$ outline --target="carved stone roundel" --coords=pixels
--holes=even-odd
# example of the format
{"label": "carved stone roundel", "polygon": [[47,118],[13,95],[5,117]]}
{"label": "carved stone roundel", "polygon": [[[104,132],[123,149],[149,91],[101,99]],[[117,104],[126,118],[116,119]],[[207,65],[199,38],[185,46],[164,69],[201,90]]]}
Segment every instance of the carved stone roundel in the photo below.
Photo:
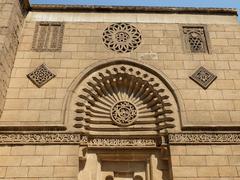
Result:
{"label": "carved stone roundel", "polygon": [[137,114],[137,110],[135,106],[131,103],[127,101],[121,101],[119,102],[118,102],[112,107],[111,112],[111,117],[113,121],[117,124],[121,126],[131,125],[136,120]]}
{"label": "carved stone roundel", "polygon": [[138,29],[132,25],[131,25],[127,23],[115,23],[106,28],[103,33],[103,41],[106,47],[114,51],[121,53],[126,53],[136,49],[141,43],[141,35]]}

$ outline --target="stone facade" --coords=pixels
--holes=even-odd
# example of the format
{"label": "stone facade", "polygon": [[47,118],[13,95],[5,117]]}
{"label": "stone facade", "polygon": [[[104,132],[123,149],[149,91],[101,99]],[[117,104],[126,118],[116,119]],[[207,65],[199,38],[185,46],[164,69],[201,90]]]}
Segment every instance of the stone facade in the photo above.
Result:
{"label": "stone facade", "polygon": [[171,149],[172,161],[173,171],[175,179],[180,180],[190,179],[203,180],[207,180],[228,179],[235,180],[239,179],[239,145],[230,146],[232,145],[225,146],[219,145],[198,146],[184,145],[182,146],[172,146]]}
{"label": "stone facade", "polygon": [[22,7],[24,6],[22,5],[27,6],[27,3],[20,2],[16,0],[5,1],[3,0],[0,2],[1,10],[1,24],[0,31],[1,41],[0,39],[1,47],[1,54],[0,75],[0,83],[1,81],[0,88],[0,114],[2,114],[2,112],[9,83],[12,69],[14,64],[16,51],[19,43],[19,39],[20,33],[21,32],[24,21],[24,17],[25,13],[22,11],[27,7]]}
{"label": "stone facade", "polygon": [[5,78],[1,86],[3,108],[0,123],[0,179],[35,180],[109,180],[113,179],[156,180],[160,179],[169,180],[236,180],[240,179],[240,136],[238,132],[240,125],[240,26],[237,20],[236,11],[232,9],[154,8],[101,7],[33,5],[25,18],[23,14],[26,9],[27,2],[23,2],[23,12],[17,1],[3,1],[1,12],[8,16],[5,20],[3,39],[1,60],[3,69],[0,78]]}

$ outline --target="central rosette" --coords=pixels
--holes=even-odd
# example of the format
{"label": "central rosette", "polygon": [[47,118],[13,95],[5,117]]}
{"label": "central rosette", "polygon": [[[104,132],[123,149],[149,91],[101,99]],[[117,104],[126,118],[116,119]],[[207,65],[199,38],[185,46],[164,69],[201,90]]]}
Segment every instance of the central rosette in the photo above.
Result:
{"label": "central rosette", "polygon": [[125,32],[119,32],[115,34],[115,38],[117,42],[122,43],[126,43],[130,38],[130,36]]}
{"label": "central rosette", "polygon": [[113,107],[111,109],[111,117],[114,122],[118,125],[122,126],[126,126],[130,125],[134,123],[137,117],[137,110],[135,106],[131,103],[127,101],[120,101],[113,105]]}

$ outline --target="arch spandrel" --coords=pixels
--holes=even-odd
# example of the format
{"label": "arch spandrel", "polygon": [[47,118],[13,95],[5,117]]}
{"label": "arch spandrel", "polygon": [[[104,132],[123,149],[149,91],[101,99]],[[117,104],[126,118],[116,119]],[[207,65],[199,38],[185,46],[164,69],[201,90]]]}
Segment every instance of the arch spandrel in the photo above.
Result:
{"label": "arch spandrel", "polygon": [[62,116],[69,130],[79,132],[88,135],[156,135],[170,131],[174,131],[174,129],[179,129],[181,114],[179,104],[176,93],[176,89],[163,73],[156,69],[138,61],[128,60],[111,60],[98,63],[91,66],[84,71],[74,80],[69,89],[65,101]]}

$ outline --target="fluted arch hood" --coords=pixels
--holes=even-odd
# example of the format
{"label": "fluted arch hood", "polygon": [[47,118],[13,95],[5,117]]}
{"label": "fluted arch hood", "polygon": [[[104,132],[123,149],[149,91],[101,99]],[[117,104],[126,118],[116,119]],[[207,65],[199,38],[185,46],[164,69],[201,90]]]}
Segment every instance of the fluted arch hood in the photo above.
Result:
{"label": "fluted arch hood", "polygon": [[90,67],[80,74],[71,85],[69,94],[65,106],[65,110],[63,116],[69,127],[78,132],[88,135],[156,135],[169,129],[175,127],[174,121],[178,116],[176,99],[168,82],[161,74],[148,66],[136,61],[128,60],[116,60],[114,61],[106,61]]}

